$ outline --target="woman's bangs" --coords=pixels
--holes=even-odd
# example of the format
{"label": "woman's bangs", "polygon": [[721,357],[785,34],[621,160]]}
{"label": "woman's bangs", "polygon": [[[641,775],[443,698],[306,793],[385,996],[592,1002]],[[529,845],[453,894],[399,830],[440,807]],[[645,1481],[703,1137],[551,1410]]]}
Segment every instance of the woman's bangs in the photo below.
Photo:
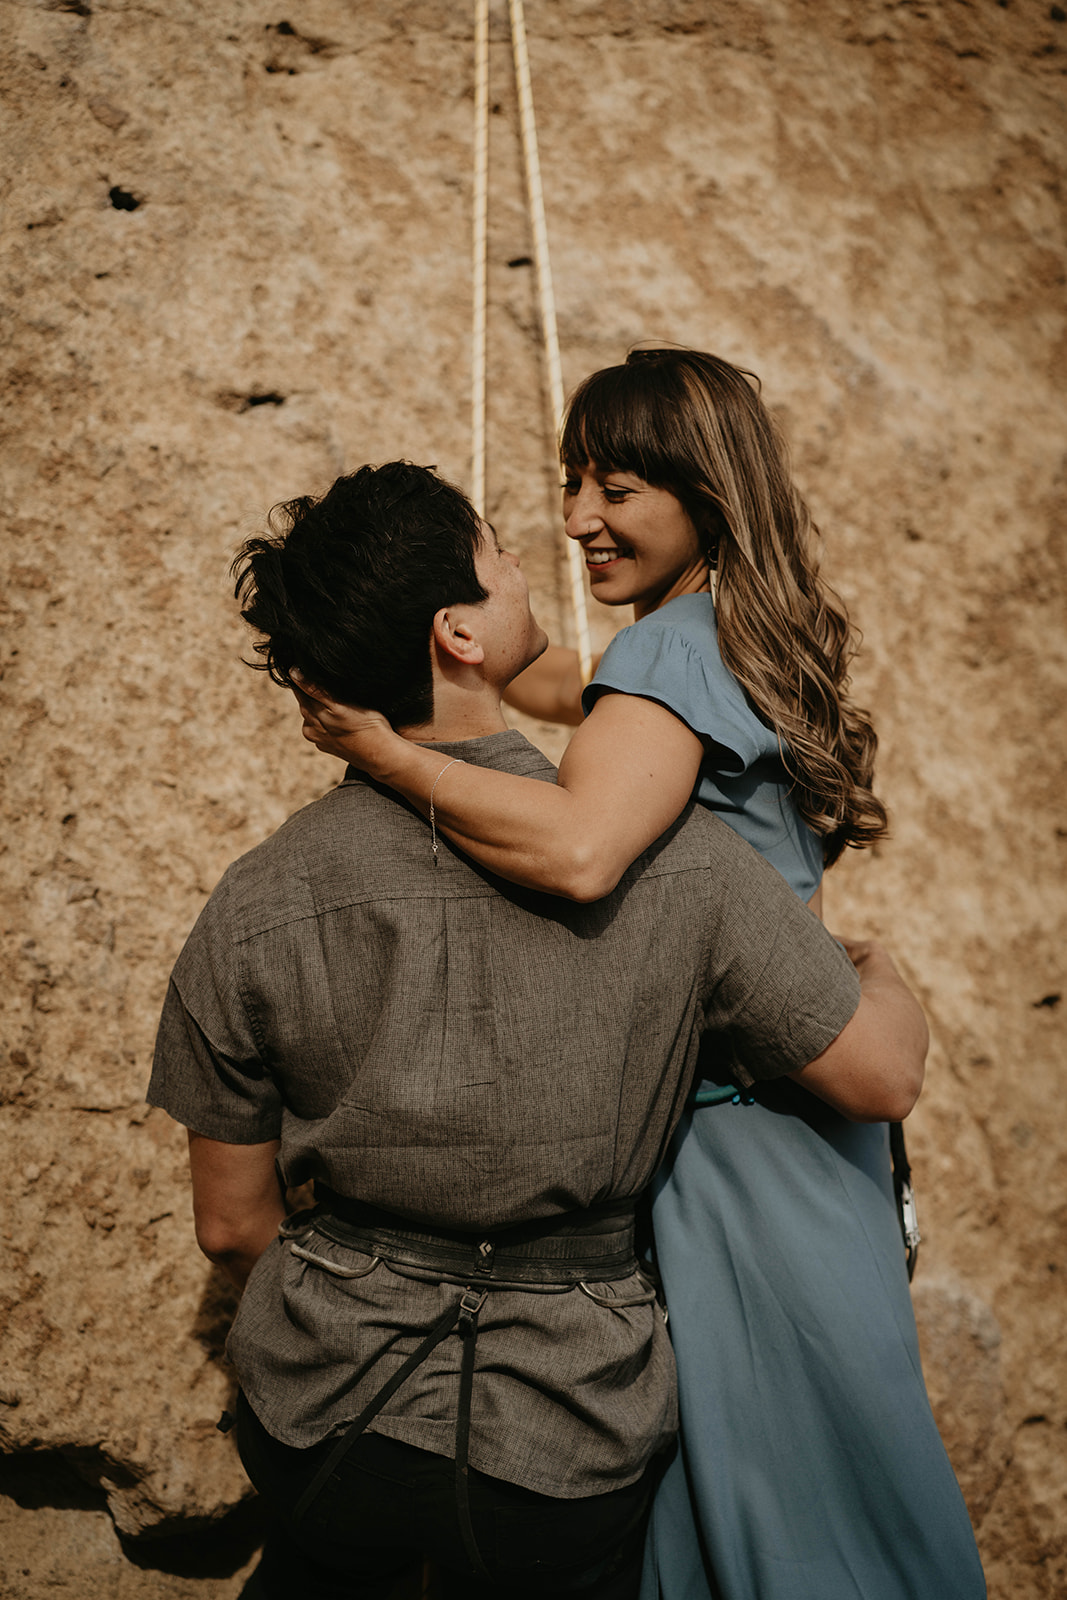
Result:
{"label": "woman's bangs", "polygon": [[667,464],[657,442],[658,431],[654,402],[657,397],[642,392],[648,385],[634,383],[632,369],[617,367],[594,373],[575,393],[567,415],[561,439],[561,459],[566,466],[579,467],[590,461],[603,471],[629,471],[653,483],[663,476]]}

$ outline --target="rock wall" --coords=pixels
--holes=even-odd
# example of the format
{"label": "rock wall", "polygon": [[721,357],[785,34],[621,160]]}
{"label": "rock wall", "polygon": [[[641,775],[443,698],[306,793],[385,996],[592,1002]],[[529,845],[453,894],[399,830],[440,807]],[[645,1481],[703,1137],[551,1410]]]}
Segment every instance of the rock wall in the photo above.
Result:
{"label": "rock wall", "polygon": [[[213,1429],[231,1386],[219,1353],[232,1301],[194,1250],[182,1133],[143,1101],[156,1017],[170,963],[222,868],[337,776],[301,742],[285,696],[245,668],[226,566],[268,507],[362,462],[404,455],[467,478],[472,74],[469,8],[438,0],[178,0],[155,10],[113,0],[6,0],[0,57],[4,93],[5,613],[3,656],[3,1118],[7,1159],[0,1442],[37,1475],[6,1474],[4,1594],[236,1594],[245,1550],[182,1576],[147,1540],[218,1521],[245,1493],[232,1448]],[[866,633],[856,682],[882,733],[881,789],[894,813],[893,841],[834,870],[826,896],[832,925],[885,937],[928,1005],[934,1037],[927,1088],[908,1129],[925,1240],[914,1290],[932,1399],[975,1519],[993,1597],[1029,1600],[1067,1587],[1064,1134],[1053,1073],[1063,1059],[1063,511],[1065,10],[1031,0],[530,0],[527,12],[566,383],[650,336],[707,347],[760,373],[827,541],[827,566]],[[489,513],[530,571],[540,615],[556,639],[570,636],[505,16],[493,0]],[[69,1465],[105,1495],[124,1547],[103,1521],[103,1499],[70,1494]],[[555,754],[560,732],[532,731]]]}

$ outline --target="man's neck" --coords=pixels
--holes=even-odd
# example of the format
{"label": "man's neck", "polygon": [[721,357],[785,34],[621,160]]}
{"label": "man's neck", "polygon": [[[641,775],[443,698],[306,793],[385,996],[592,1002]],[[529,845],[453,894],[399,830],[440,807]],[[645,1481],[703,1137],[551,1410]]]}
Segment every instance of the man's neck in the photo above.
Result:
{"label": "man's neck", "polygon": [[468,696],[456,697],[446,694],[436,697],[434,715],[424,723],[396,730],[405,738],[418,743],[451,743],[483,737],[507,730],[508,725],[503,716],[501,701],[498,696]]}

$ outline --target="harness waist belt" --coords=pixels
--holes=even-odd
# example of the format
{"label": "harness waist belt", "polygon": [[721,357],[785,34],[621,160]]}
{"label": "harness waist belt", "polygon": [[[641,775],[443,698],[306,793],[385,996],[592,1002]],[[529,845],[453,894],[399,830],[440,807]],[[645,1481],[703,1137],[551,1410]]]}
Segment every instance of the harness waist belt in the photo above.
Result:
{"label": "harness waist belt", "polygon": [[[397,1268],[430,1273],[440,1282],[456,1282],[464,1291],[341,1434],[293,1508],[293,1520],[299,1523],[349,1449],[405,1381],[454,1330],[460,1336],[461,1346],[455,1453],[456,1500],[462,1540],[475,1573],[488,1577],[473,1531],[469,1509],[468,1455],[478,1316],[490,1290],[512,1288],[559,1293],[575,1287],[613,1311],[653,1302],[655,1292],[643,1281],[638,1293],[604,1300],[587,1285],[621,1280],[639,1271],[634,1251],[634,1205],[623,1201],[480,1234],[412,1225],[409,1219],[338,1194],[316,1182],[316,1210],[305,1218],[317,1233],[372,1257],[371,1266],[355,1275],[364,1276],[382,1260]],[[289,1247],[308,1262],[317,1259],[295,1242]],[[316,1264],[332,1271],[329,1262]]]}
{"label": "harness waist belt", "polygon": [[445,1278],[489,1288],[495,1283],[571,1285],[621,1280],[636,1272],[633,1202],[615,1201],[599,1206],[479,1234],[420,1225],[383,1209],[336,1194],[320,1182],[315,1185],[316,1198],[321,1208],[313,1219],[316,1230],[342,1244],[397,1265],[434,1272]]}

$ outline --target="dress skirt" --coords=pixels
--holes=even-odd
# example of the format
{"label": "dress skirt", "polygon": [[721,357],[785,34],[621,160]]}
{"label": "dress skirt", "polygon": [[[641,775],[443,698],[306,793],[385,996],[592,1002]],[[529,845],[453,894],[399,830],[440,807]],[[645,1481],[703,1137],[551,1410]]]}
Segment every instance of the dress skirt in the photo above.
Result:
{"label": "dress skirt", "polygon": [[652,1222],[679,1374],[681,1446],[658,1491],[648,1537],[641,1600],[980,1600],[987,1591],[968,1515],[926,1395],[891,1175],[887,1125],[855,1125],[790,1081],[759,1087],[755,1104],[702,1106],[686,1113],[656,1184]]}

